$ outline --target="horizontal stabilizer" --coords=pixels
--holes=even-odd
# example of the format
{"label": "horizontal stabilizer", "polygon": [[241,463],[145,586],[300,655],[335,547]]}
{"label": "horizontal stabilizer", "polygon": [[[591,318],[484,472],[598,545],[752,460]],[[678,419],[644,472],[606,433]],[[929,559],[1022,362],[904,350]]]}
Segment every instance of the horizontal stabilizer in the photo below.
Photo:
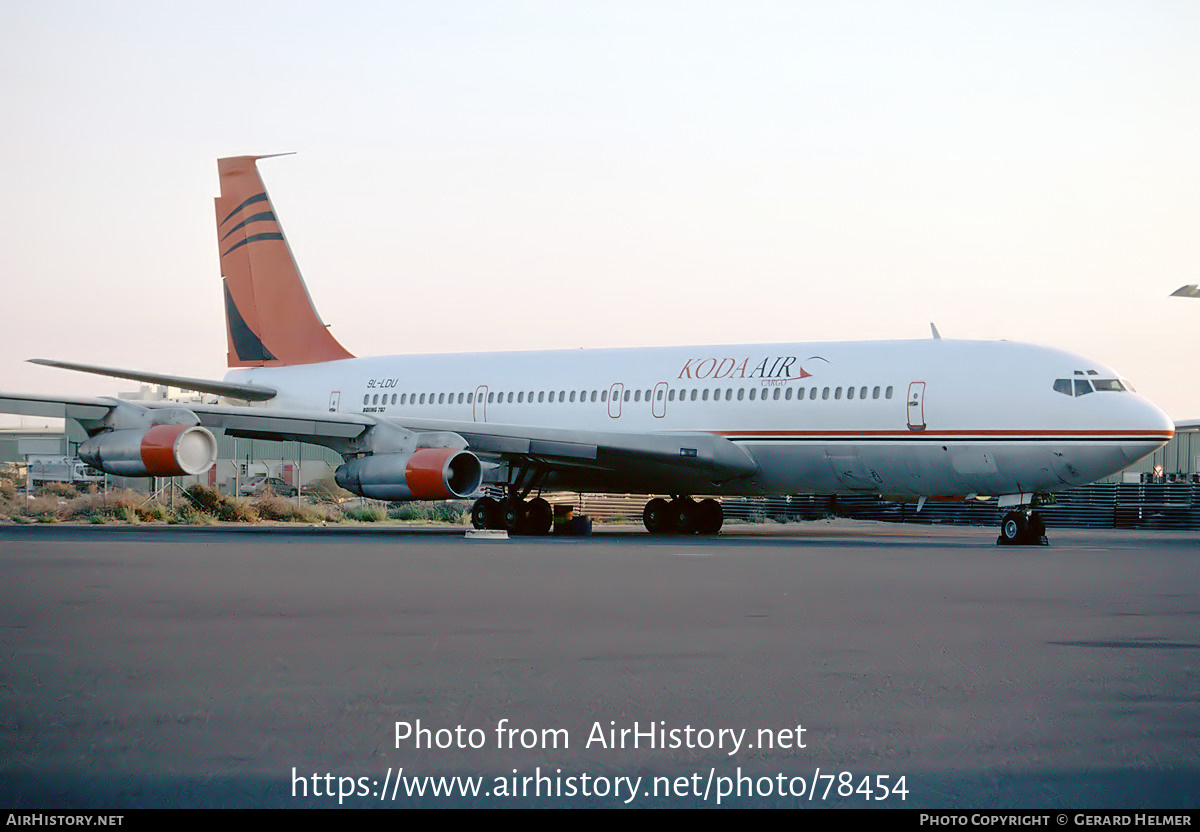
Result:
{"label": "horizontal stabilizer", "polygon": [[29,359],[30,363],[89,373],[150,383],[172,386],[187,390],[213,394],[246,401],[267,401],[278,395],[275,389],[259,385],[239,384],[216,380],[201,379],[151,373],[115,368],[44,359]]}
{"label": "horizontal stabilizer", "polygon": [[1174,292],[1173,292],[1171,296],[1189,297],[1200,297],[1200,287],[1196,284],[1190,284],[1181,287]]}

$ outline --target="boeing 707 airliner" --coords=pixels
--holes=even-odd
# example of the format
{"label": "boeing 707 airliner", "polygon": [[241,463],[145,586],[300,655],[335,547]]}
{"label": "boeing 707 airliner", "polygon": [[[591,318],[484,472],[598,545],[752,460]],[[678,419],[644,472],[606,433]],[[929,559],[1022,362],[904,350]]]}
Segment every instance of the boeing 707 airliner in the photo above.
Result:
{"label": "boeing 707 airliner", "polygon": [[224,397],[220,404],[134,403],[113,399],[0,394],[0,411],[77,419],[89,435],[79,455],[98,469],[124,476],[189,476],[207,471],[217,459],[216,427],[233,436],[307,442],[331,448],[344,458],[335,480],[357,495],[390,501],[455,499],[474,495],[484,486],[501,486],[504,498],[479,497],[472,508],[474,526],[545,535],[552,524],[551,505],[539,494],[557,490],[645,494],[644,525],[653,534],[717,533],[723,524],[720,496],[798,494],[875,494],[914,500],[996,497],[1001,510],[1000,543],[1045,543],[1045,527],[1035,508],[1037,495],[1104,478],[1155,451],[1174,434],[1172,421],[1111,368],[1080,355],[1021,343],[948,340],[827,342],[374,357],[356,358],[333,336],[316,312],[257,169],[258,156],[220,159],[216,222],[226,313],[229,371],[220,382],[41,359],[38,363],[192,389]]}

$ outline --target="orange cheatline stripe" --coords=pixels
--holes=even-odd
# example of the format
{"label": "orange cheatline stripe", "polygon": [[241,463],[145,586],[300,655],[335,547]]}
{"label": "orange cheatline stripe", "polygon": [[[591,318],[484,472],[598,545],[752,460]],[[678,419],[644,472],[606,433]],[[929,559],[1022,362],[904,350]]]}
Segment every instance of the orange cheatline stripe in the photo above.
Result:
{"label": "orange cheatline stripe", "polygon": [[938,431],[886,430],[837,430],[815,431],[775,430],[711,430],[706,432],[724,436],[755,437],[793,437],[797,438],[820,437],[851,437],[890,436],[903,437],[978,436],[993,437],[1014,436],[1023,437],[1030,436],[1129,437],[1170,439],[1175,431],[1149,431],[1133,429],[1123,430],[1083,430],[991,429],[955,429]]}
{"label": "orange cheatline stripe", "polygon": [[838,431],[735,431],[725,430],[703,431],[721,436],[924,436],[1120,436],[1173,437],[1176,431],[1148,431],[1135,429],[1123,430],[999,430],[983,429],[977,430],[963,429],[961,430],[925,431],[900,430]]}

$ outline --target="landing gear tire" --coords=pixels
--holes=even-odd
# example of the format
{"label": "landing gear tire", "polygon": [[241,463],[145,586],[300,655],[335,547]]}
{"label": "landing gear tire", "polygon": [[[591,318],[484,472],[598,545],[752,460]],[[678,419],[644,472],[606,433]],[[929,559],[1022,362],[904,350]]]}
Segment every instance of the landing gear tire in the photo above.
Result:
{"label": "landing gear tire", "polygon": [[506,499],[500,503],[495,525],[511,534],[517,534],[521,531],[525,517],[526,509],[524,501],[515,498]]}
{"label": "landing gear tire", "polygon": [[499,503],[492,497],[482,497],[476,501],[471,510],[471,522],[473,527],[478,530],[494,528],[499,514]]}
{"label": "landing gear tire", "polygon": [[643,522],[648,532],[652,534],[667,534],[674,530],[671,521],[670,503],[663,498],[654,498],[647,502],[643,512]]}
{"label": "landing gear tire", "polygon": [[719,502],[714,499],[708,498],[699,502],[696,509],[697,518],[696,523],[696,533],[706,535],[718,534],[723,524],[723,510]]}
{"label": "landing gear tire", "polygon": [[698,512],[697,502],[687,497],[672,500],[669,505],[669,513],[675,533],[684,534],[691,534],[697,530]]}
{"label": "landing gear tire", "polygon": [[1038,512],[1011,511],[1006,514],[1002,522],[1000,535],[997,539],[997,545],[1048,545],[1044,520]]}
{"label": "landing gear tire", "polygon": [[543,536],[549,534],[553,521],[553,509],[548,501],[540,497],[530,501],[527,505],[521,533],[534,536]]}
{"label": "landing gear tire", "polygon": [[1030,545],[1048,545],[1045,522],[1039,513],[1035,511],[1030,514],[1028,527],[1029,541]]}
{"label": "landing gear tire", "polygon": [[997,540],[997,545],[1020,545],[1024,543],[1028,533],[1026,516],[1024,512],[1014,511],[1006,514],[1002,521],[1000,534]]}

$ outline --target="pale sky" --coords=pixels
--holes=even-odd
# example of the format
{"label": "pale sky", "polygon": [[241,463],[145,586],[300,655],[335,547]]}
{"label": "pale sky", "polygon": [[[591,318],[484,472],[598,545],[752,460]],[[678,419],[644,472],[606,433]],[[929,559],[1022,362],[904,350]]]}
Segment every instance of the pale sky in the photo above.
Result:
{"label": "pale sky", "polygon": [[0,329],[0,390],[108,395],[137,385],[29,365],[24,358],[46,357],[205,377],[224,375],[226,349],[213,213],[217,156],[297,152],[259,165],[319,312],[355,354],[928,337],[930,320],[948,337],[1028,341],[1072,350],[1113,365],[1176,419],[1200,417],[1195,347],[1200,301],[1167,297],[1179,285],[1200,282],[1200,4],[1193,2],[967,2],[541,2],[233,3],[3,2],[0,54],[4,199],[0,214],[5,323]]}

